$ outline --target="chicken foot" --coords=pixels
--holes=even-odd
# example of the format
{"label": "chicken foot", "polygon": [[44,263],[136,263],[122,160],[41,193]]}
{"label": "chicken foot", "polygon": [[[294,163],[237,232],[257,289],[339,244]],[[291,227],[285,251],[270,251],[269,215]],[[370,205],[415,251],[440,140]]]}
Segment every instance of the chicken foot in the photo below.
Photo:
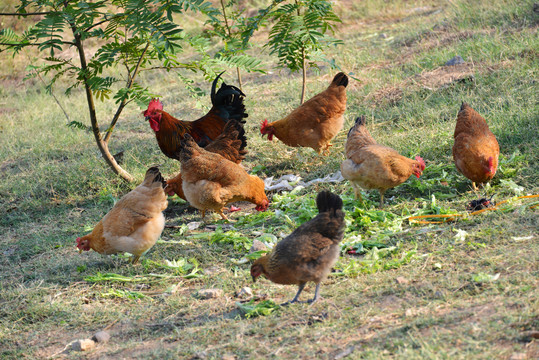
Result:
{"label": "chicken foot", "polygon": [[293,303],[298,302],[299,296],[303,290],[306,284],[307,283],[300,283],[299,286],[298,290],[295,296],[291,301],[287,301],[287,302],[281,304],[281,306],[286,306]]}
{"label": "chicken foot", "polygon": [[306,284],[307,283],[303,283],[299,285],[299,287],[298,291],[293,299],[282,304],[280,305],[282,306],[286,306],[293,303],[306,303],[311,304],[317,301],[320,297],[319,295],[320,283],[316,284],[315,293],[314,298],[306,301],[299,301],[299,296],[303,290]]}

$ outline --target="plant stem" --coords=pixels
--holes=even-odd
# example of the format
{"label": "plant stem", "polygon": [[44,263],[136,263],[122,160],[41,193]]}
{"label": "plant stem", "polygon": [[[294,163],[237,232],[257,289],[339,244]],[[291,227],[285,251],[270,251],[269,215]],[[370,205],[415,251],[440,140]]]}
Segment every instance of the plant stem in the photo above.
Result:
{"label": "plant stem", "polygon": [[[306,57],[305,46],[302,46],[302,91],[301,95],[300,104],[301,105],[304,103],[306,91]],[[297,0],[296,1],[297,11],[297,15],[300,16],[300,6]]]}
{"label": "plant stem", "polygon": [[[148,41],[138,60],[138,61],[133,71],[132,76],[128,71],[128,79],[126,87],[128,90],[133,86],[134,80],[138,73],[143,59],[149,47],[150,42]],[[113,118],[105,136],[103,141],[108,144],[109,139],[123,109],[127,103],[127,96],[121,102]]]}
{"label": "plant stem", "polygon": [[[222,8],[224,19],[225,26],[227,30],[229,38],[232,38],[232,34],[228,21],[226,13],[226,8],[224,4],[224,0],[220,0],[220,3]],[[242,81],[239,67],[236,67],[237,73],[238,82],[240,90],[244,90],[242,88]]]}
{"label": "plant stem", "polygon": [[302,49],[302,92],[301,96],[300,105],[304,103],[306,91],[306,60],[305,49],[303,46]]}

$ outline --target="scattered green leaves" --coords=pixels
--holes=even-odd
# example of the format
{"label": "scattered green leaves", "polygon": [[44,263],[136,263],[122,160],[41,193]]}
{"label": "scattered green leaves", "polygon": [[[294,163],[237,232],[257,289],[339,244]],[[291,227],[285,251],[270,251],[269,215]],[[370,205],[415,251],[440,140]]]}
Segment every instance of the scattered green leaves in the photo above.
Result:
{"label": "scattered green leaves", "polygon": [[242,314],[245,318],[250,318],[260,316],[265,316],[269,315],[276,310],[277,310],[281,307],[279,305],[270,300],[266,300],[259,302],[255,304],[255,300],[254,299],[246,303],[236,302],[236,305]]}

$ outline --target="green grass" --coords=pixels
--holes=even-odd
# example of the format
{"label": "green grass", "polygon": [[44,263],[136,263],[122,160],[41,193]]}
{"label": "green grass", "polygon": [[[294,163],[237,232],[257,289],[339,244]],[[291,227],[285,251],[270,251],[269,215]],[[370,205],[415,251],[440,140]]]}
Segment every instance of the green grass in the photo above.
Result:
{"label": "green grass", "polygon": [[[274,68],[275,60],[256,44],[250,51],[260,57],[271,74],[244,74],[249,152],[244,165],[262,177],[297,174],[307,181],[339,170],[347,130],[357,116],[365,115],[373,137],[407,156],[421,155],[428,165],[420,180],[413,178],[386,193],[386,208],[378,209],[378,192],[364,192],[365,205],[358,204],[348,183],[318,185],[289,193],[274,193],[269,211],[260,213],[242,211],[231,214],[234,228],[213,216],[211,227],[189,230],[187,223],[200,220],[200,215],[178,198],[171,198],[166,212],[167,226],[158,243],[133,267],[126,256],[102,257],[94,252],[78,255],[74,238],[90,231],[116,200],[137,185],[150,165],[158,163],[167,178],[178,172],[178,163],[161,155],[152,132],[135,105],[126,108],[113,135],[110,152],[124,151],[124,166],[138,181],[129,185],[111,175],[88,132],[67,127],[63,113],[38,80],[21,82],[30,53],[12,58],[1,52],[0,87],[0,352],[2,358],[46,358],[61,351],[72,340],[86,338],[107,327],[113,339],[86,354],[70,354],[74,358],[191,358],[203,354],[213,360],[230,354],[240,358],[335,358],[349,349],[351,358],[462,359],[510,358],[524,353],[530,360],[539,354],[539,344],[525,335],[539,327],[537,280],[539,255],[536,199],[513,200],[500,210],[463,218],[447,224],[413,225],[406,219],[413,215],[465,213],[466,203],[480,196],[470,191],[470,183],[456,171],[451,156],[452,138],[457,111],[465,100],[485,117],[501,146],[500,167],[487,193],[497,201],[539,192],[539,116],[537,15],[532,11],[533,1],[451,1],[371,1],[363,2],[339,1],[337,11],[344,20],[338,35],[347,44],[330,52],[342,69],[354,75],[349,87],[345,129],[334,139],[331,157],[323,158],[309,149],[295,149],[259,138],[259,122],[285,116],[299,102],[301,75]],[[262,278],[253,285],[248,271],[253,257],[246,257],[254,238],[272,245],[316,213],[314,198],[320,189],[336,190],[344,200],[347,227],[341,256],[331,275],[321,288],[322,301],[312,305],[273,306],[293,298],[297,287],[275,285]],[[141,79],[162,97],[166,109],[179,118],[194,120],[204,113],[174,73],[148,72]],[[457,53],[473,66],[470,80],[427,86],[421,82]],[[75,90],[69,98],[62,94],[64,83],[54,92],[73,120],[88,123],[83,91]],[[334,74],[323,67],[320,75],[309,73],[308,97],[325,88]],[[257,301],[241,303],[235,295],[243,286],[250,286]],[[210,288],[223,289],[223,297],[201,300],[197,292]],[[98,115],[105,120],[114,110],[113,104],[99,103]],[[209,84],[196,75],[184,73],[209,92]],[[310,283],[301,298],[311,298],[315,289]],[[227,83],[237,83],[230,69],[224,76]]]}

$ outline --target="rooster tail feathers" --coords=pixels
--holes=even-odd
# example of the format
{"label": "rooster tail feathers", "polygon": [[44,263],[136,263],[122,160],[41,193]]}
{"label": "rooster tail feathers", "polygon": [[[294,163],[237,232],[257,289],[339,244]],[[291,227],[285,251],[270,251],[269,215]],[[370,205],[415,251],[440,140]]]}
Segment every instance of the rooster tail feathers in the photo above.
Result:
{"label": "rooster tail feathers", "polygon": [[157,182],[160,182],[163,188],[166,186],[166,182],[159,170],[157,166],[155,166],[148,169],[145,175],[145,179],[147,179],[153,177],[153,181],[152,179],[151,183]]}
{"label": "rooster tail feathers", "polygon": [[349,80],[348,76],[343,72],[338,72],[333,79],[331,84],[337,86],[342,86],[347,87]]}
{"label": "rooster tail feathers", "polygon": [[328,212],[332,215],[336,214],[337,210],[342,210],[343,206],[343,202],[341,198],[337,195],[328,191],[321,191],[316,198],[316,202],[319,213]]}
{"label": "rooster tail feathers", "polygon": [[240,89],[235,86],[224,83],[224,81],[218,91],[216,91],[217,81],[224,72],[220,73],[212,83],[211,96],[211,100],[213,107],[217,109],[219,115],[226,121],[233,119],[245,123],[243,119],[248,117],[248,115],[245,111],[245,106],[243,102],[245,95]]}
{"label": "rooster tail feathers", "polygon": [[217,82],[221,76],[225,71],[223,71],[216,77],[212,83],[211,92],[210,98],[213,105],[215,105],[216,91]]}

